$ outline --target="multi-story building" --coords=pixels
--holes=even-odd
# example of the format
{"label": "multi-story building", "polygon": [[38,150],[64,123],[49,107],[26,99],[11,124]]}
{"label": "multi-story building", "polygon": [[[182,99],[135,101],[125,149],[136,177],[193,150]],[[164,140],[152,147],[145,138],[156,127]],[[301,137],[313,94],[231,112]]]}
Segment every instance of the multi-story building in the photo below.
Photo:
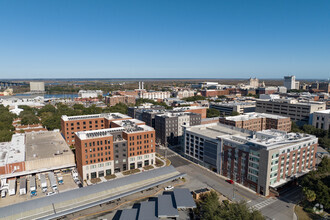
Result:
{"label": "multi-story building", "polygon": [[219,122],[222,124],[230,125],[236,127],[254,131],[260,131],[268,129],[275,129],[284,131],[288,132],[291,131],[291,121],[290,117],[284,117],[282,116],[263,113],[259,113],[253,112],[255,113],[247,113],[243,115],[234,116],[228,117],[223,117],[219,118]]}
{"label": "multi-story building", "polygon": [[250,78],[249,81],[249,86],[253,88],[258,88],[259,86],[259,80],[256,78]]}
{"label": "multi-story building", "polygon": [[41,93],[45,92],[45,87],[44,82],[30,82],[30,92],[35,93]]}
{"label": "multi-story building", "polygon": [[23,176],[43,172],[60,169],[63,169],[75,167],[74,155],[67,144],[63,139],[59,131],[43,131],[39,132],[36,132],[13,134],[11,142],[4,142],[0,143],[0,179]]}
{"label": "multi-story building", "polygon": [[78,93],[78,97],[81,98],[97,98],[98,96],[102,96],[103,94],[104,93],[100,90],[80,90]]}
{"label": "multi-story building", "polygon": [[156,141],[164,145],[168,143],[172,145],[176,145],[181,143],[181,139],[183,132],[183,126],[190,126],[197,125],[201,124],[201,115],[199,114],[188,112],[176,112],[172,111],[174,112],[167,112],[160,114],[156,114],[155,119]]}
{"label": "multi-story building", "polygon": [[190,112],[200,114],[202,119],[206,118],[207,110],[208,108],[207,107],[193,106],[187,106],[185,107],[179,107],[173,108],[173,111],[186,112]]}
{"label": "multi-story building", "polygon": [[118,120],[130,119],[132,118],[128,116],[120,113],[105,113],[101,114],[86,115],[74,116],[70,116],[62,115],[61,120],[61,131],[64,138],[66,142],[70,145],[74,145],[75,137],[74,133],[80,131],[87,131],[103,129],[111,127],[110,126],[110,122]]}
{"label": "multi-story building", "polygon": [[148,99],[163,99],[170,98],[171,94],[169,91],[150,91],[148,92],[144,90],[140,90],[142,91],[139,91],[139,98]]}
{"label": "multi-story building", "polygon": [[136,101],[136,100],[135,96],[125,95],[123,96],[106,96],[105,99],[105,104],[110,105],[108,106],[113,106],[119,103],[123,103],[127,105],[135,105]]}
{"label": "multi-story building", "polygon": [[201,91],[201,95],[205,97],[210,97],[221,96],[228,95],[230,94],[230,90],[226,89],[222,90],[206,89],[205,89]]}
{"label": "multi-story building", "polygon": [[191,97],[195,95],[195,92],[193,90],[183,89],[181,90],[180,90],[173,92],[173,97],[176,97],[181,99],[184,98]]}
{"label": "multi-story building", "polygon": [[[293,76],[285,76],[284,79],[284,87],[285,87],[289,90],[296,89],[295,85],[296,86],[295,76],[291,75]],[[299,88],[300,87],[296,88],[299,89]]]}
{"label": "multi-story building", "polygon": [[185,128],[184,135],[184,147],[186,157],[220,174],[246,186],[260,194],[268,196],[271,193],[276,193],[277,189],[293,179],[307,173],[315,167],[317,146],[318,140],[315,136],[306,134],[291,133],[275,130],[267,130],[254,132],[225,125],[217,124],[210,124],[206,125],[194,126]]}
{"label": "multi-story building", "polygon": [[330,109],[326,109],[328,110],[318,111],[314,112],[313,114],[312,121],[312,125],[317,128],[320,129],[326,130],[330,130]]}
{"label": "multi-story building", "polygon": [[319,85],[319,90],[327,93],[330,93],[330,83],[328,82],[320,82]]}
{"label": "multi-story building", "polygon": [[316,111],[325,110],[326,108],[326,104],[322,102],[312,102],[314,101],[306,102],[299,102],[294,99],[282,99],[264,100],[258,99],[256,102],[256,112],[273,114],[282,116],[289,117],[299,125],[303,125],[304,124],[309,123],[310,117],[311,114]]}
{"label": "multi-story building", "polygon": [[144,167],[145,166],[155,164],[155,130],[149,126],[137,123],[133,120],[120,120],[122,121],[111,122],[111,125],[117,124],[113,128],[109,128],[100,130],[86,131],[81,131],[76,133],[75,137],[77,169],[80,176],[83,180],[87,180],[100,177],[127,170]]}
{"label": "multi-story building", "polygon": [[256,107],[256,103],[254,101],[250,102],[238,102],[220,103],[211,103],[209,107],[215,109],[219,111],[221,115],[230,115],[234,112],[237,112],[241,114],[251,112],[255,112]]}

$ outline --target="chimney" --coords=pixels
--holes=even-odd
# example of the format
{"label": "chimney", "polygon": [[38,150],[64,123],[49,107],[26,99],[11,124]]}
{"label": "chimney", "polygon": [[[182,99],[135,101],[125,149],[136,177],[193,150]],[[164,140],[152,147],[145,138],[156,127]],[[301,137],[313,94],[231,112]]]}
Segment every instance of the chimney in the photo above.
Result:
{"label": "chimney", "polygon": [[139,91],[141,89],[141,85],[139,81]]}

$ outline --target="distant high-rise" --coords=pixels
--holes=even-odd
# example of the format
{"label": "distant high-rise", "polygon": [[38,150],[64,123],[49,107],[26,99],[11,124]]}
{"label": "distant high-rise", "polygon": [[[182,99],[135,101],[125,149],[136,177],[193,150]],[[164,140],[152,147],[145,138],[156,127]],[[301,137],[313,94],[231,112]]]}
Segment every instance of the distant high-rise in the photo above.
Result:
{"label": "distant high-rise", "polygon": [[45,92],[45,89],[44,82],[30,82],[30,91],[33,93],[41,93]]}
{"label": "distant high-rise", "polygon": [[285,76],[284,79],[284,87],[285,87],[289,90],[296,89],[296,85],[295,76],[293,75],[291,76]]}
{"label": "distant high-rise", "polygon": [[250,78],[249,80],[249,84],[251,87],[258,88],[259,84],[259,80],[256,78]]}

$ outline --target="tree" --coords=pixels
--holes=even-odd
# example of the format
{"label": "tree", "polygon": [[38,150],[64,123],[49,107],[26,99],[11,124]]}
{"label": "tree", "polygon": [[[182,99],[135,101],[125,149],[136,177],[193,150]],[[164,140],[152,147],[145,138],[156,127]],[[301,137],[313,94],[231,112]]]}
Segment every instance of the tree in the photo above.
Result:
{"label": "tree", "polygon": [[313,202],[316,198],[316,195],[314,191],[312,190],[307,189],[309,188],[304,187],[303,190],[304,195],[309,202]]}
{"label": "tree", "polygon": [[207,109],[207,118],[218,117],[220,116],[220,112],[217,110],[212,108],[208,108],[210,109]]}
{"label": "tree", "polygon": [[232,111],[230,115],[231,116],[236,116],[241,114],[236,111]]}
{"label": "tree", "polygon": [[197,96],[188,97],[186,98],[182,98],[182,100],[189,101],[187,102],[202,100],[206,100],[206,98],[202,96],[197,95]]}
{"label": "tree", "polygon": [[253,220],[263,220],[264,218],[260,212],[256,210],[250,210],[248,206],[247,206],[245,202],[231,203],[224,201],[220,204],[218,196],[214,191],[209,192],[211,193],[205,195],[201,197],[200,201],[197,202],[197,207],[194,212],[200,219],[211,220],[224,220],[228,219]]}

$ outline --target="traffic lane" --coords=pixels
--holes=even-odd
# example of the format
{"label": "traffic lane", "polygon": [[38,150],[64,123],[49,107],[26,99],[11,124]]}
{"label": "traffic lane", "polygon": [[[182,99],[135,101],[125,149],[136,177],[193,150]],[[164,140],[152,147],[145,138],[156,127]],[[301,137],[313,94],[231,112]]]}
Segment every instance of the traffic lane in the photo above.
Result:
{"label": "traffic lane", "polygon": [[[227,182],[222,178],[216,175],[216,174],[206,170],[193,163],[189,162],[188,161],[188,165],[184,166],[177,167],[176,169],[180,172],[185,173],[190,176],[197,179],[202,182],[208,185],[212,188],[218,191],[230,199],[234,198],[233,197],[233,189],[234,185]],[[247,201],[250,200],[254,200],[260,197],[254,193],[253,193],[238,186],[235,186],[235,187],[236,200],[241,200],[243,199]],[[185,160],[180,157],[179,158],[181,160]]]}
{"label": "traffic lane", "polygon": [[283,201],[279,200],[261,209],[260,211],[263,215],[275,220],[292,220],[293,218],[293,204],[289,204]]}
{"label": "traffic lane", "polygon": [[[168,149],[168,153],[170,152],[171,157],[170,155],[168,158],[171,162],[171,163],[178,171],[194,177],[199,179],[202,182],[206,184],[215,189],[216,188],[219,190],[216,190],[222,193],[229,198],[233,198],[233,185],[230,184],[220,177],[210,171],[208,171],[195,164],[195,163],[188,160],[186,160],[179,156],[169,150]],[[257,193],[253,193],[239,186],[235,186],[236,190],[240,195],[236,196],[237,198],[241,197],[241,199],[248,200],[254,200],[261,197],[255,194]],[[205,177],[209,178],[206,181]]]}

